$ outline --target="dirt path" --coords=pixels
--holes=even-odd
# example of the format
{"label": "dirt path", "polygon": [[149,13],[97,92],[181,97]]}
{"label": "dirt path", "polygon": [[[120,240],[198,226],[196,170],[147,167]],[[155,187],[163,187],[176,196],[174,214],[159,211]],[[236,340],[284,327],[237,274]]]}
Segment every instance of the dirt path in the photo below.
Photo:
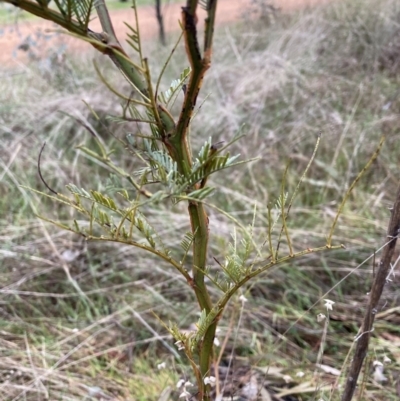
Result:
{"label": "dirt path", "polygon": [[[47,32],[58,28],[47,21],[36,21],[25,22],[2,27],[0,38],[0,66],[5,67],[13,67],[29,62],[28,54],[33,57],[49,53],[56,50],[62,51],[65,47],[71,50],[83,52],[92,50],[90,45],[72,37]],[[241,17],[251,0],[219,0],[217,11],[217,26],[234,21]],[[139,8],[139,19],[142,38],[149,38],[157,35],[157,26],[154,9],[151,5]],[[121,41],[125,37],[128,30],[123,21],[133,22],[133,13],[131,9],[112,11],[112,18],[117,35]],[[164,14],[166,33],[179,29],[178,22],[182,2],[164,6]],[[314,5],[325,0],[276,0],[274,4],[284,10],[288,10],[300,7]],[[97,32],[101,31],[99,22],[96,18],[90,25],[91,29]],[[203,18],[199,14],[200,22]]]}

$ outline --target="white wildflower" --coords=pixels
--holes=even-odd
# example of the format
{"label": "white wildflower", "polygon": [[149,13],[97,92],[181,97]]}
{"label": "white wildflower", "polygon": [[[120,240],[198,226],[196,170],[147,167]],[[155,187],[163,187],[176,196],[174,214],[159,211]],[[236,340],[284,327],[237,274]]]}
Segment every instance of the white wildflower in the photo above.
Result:
{"label": "white wildflower", "polygon": [[319,323],[325,320],[326,318],[327,317],[323,314],[321,313],[317,315],[317,322]]}
{"label": "white wildflower", "polygon": [[180,379],[177,384],[176,387],[178,389],[182,387],[184,385],[185,381],[184,379]]}
{"label": "white wildflower", "polygon": [[159,370],[161,370],[166,368],[166,364],[167,363],[163,362],[159,364],[158,363],[157,368]]}
{"label": "white wildflower", "polygon": [[179,340],[175,342],[176,347],[177,345],[178,351],[185,349],[185,347],[182,342],[183,341]]}
{"label": "white wildflower", "polygon": [[325,304],[324,305],[328,311],[331,310],[333,310],[333,306],[335,303],[334,301],[327,299],[324,300]]}
{"label": "white wildflower", "polygon": [[305,373],[301,371],[300,371],[296,373],[296,377],[297,377],[301,378],[305,376]]}
{"label": "white wildflower", "polygon": [[204,379],[204,383],[205,385],[209,385],[214,386],[216,383],[216,378],[213,376],[208,376],[210,377],[205,377]]}
{"label": "white wildflower", "polygon": [[384,367],[382,363],[378,361],[374,361],[373,364],[374,368],[373,379],[377,382],[382,382],[387,381],[387,378],[383,375]]}
{"label": "white wildflower", "polygon": [[392,362],[390,358],[385,355],[383,359],[384,363],[387,364],[391,363]]}
{"label": "white wildflower", "polygon": [[220,346],[220,342],[218,338],[216,336],[214,339],[214,344],[217,348],[218,347]]}
{"label": "white wildflower", "polygon": [[179,395],[179,399],[180,398],[190,399],[188,398],[192,396],[191,395],[188,391],[187,392],[185,388],[182,393]]}
{"label": "white wildflower", "polygon": [[244,295],[240,295],[239,298],[239,299],[242,303],[243,304],[247,302],[248,301],[246,297]]}

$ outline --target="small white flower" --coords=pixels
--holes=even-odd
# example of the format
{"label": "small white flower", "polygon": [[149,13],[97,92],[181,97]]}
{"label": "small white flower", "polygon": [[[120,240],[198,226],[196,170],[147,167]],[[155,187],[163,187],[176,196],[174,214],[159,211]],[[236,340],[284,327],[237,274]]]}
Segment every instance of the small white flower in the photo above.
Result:
{"label": "small white flower", "polygon": [[94,397],[99,398],[101,398],[102,395],[104,395],[104,393],[100,387],[96,386],[91,386],[93,387],[88,387],[88,394],[90,398]]}
{"label": "small white flower", "polygon": [[191,382],[187,381],[184,383],[184,387],[186,388],[187,387],[193,387],[193,384]]}
{"label": "small white flower", "polygon": [[175,342],[176,347],[177,345],[178,351],[185,349],[185,347],[182,342],[183,341],[179,340]]}
{"label": "small white flower", "polygon": [[248,301],[246,297],[244,295],[240,295],[239,298],[239,299],[242,303],[243,304],[247,302]]}
{"label": "small white flower", "polygon": [[178,389],[182,387],[184,385],[185,381],[184,379],[180,379],[177,384],[176,387]]}
{"label": "small white flower", "polygon": [[167,363],[163,362],[159,364],[158,363],[157,368],[159,370],[164,369],[166,368],[166,364]]}
{"label": "small white flower", "polygon": [[319,323],[325,320],[326,318],[327,317],[323,314],[321,313],[317,315],[317,322],[319,322]]}
{"label": "small white flower", "polygon": [[210,384],[208,385],[214,386],[216,383],[216,378],[213,376],[208,376],[210,377],[205,377],[204,380],[204,384],[206,385]]}
{"label": "small white flower", "polygon": [[324,300],[325,304],[324,305],[328,311],[331,310],[333,310],[333,306],[335,303],[334,301],[327,299]]}
{"label": "small white flower", "polygon": [[220,342],[218,338],[216,336],[214,339],[214,344],[217,348],[218,347],[220,346]]}
{"label": "small white flower", "polygon": [[187,399],[192,396],[191,395],[188,391],[187,392],[185,388],[182,393],[179,396],[179,398],[183,398]]}
{"label": "small white flower", "polygon": [[374,368],[373,379],[377,382],[382,382],[387,381],[387,379],[384,375],[383,373],[384,371],[384,367],[382,363],[378,361],[374,361],[373,364]]}
{"label": "small white flower", "polygon": [[300,371],[296,373],[296,377],[297,377],[301,378],[305,376],[305,373],[301,371]]}
{"label": "small white flower", "polygon": [[392,362],[390,358],[385,355],[383,359],[384,363],[388,364]]}
{"label": "small white flower", "polygon": [[64,250],[66,251],[62,252],[61,256],[64,260],[64,261],[68,262],[72,262],[73,261],[79,256],[80,252],[79,250],[72,251],[70,250]]}
{"label": "small white flower", "polygon": [[78,333],[79,331],[79,329],[77,328],[73,328],[72,331],[74,333]]}
{"label": "small white flower", "polygon": [[290,375],[283,375],[282,377],[285,382],[286,383],[288,384],[289,383],[293,380],[292,379]]}

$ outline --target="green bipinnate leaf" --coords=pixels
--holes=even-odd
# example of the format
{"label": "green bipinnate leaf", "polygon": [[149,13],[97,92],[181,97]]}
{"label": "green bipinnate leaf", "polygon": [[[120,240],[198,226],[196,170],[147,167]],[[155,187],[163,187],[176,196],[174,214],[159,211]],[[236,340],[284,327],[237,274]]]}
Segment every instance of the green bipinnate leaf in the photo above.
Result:
{"label": "green bipinnate leaf", "polygon": [[[59,11],[64,17],[66,21],[71,22],[74,20],[80,24],[82,28],[87,29],[91,18],[91,14],[93,9],[94,4],[94,0],[78,0],[80,1],[72,0],[54,0],[54,2],[57,7]],[[42,1],[38,3],[44,3]]]}
{"label": "green bipinnate leaf", "polygon": [[191,71],[190,67],[188,67],[184,69],[179,78],[172,81],[169,88],[164,92],[162,92],[159,96],[159,101],[163,102],[164,104],[168,105],[171,100],[176,93],[181,89],[184,83],[188,77]]}

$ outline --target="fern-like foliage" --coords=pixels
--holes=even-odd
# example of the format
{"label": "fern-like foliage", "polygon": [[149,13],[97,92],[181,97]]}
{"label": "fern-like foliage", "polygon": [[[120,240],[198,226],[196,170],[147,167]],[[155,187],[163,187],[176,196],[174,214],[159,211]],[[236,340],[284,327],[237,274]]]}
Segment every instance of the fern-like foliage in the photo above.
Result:
{"label": "fern-like foliage", "polygon": [[180,245],[184,252],[183,258],[182,258],[180,263],[183,266],[186,260],[186,258],[194,241],[194,234],[190,232],[187,232],[181,242]]}
{"label": "fern-like foliage", "polygon": [[[64,17],[67,22],[71,22],[75,20],[82,28],[87,29],[89,23],[91,19],[91,15],[93,8],[94,4],[94,0],[53,0],[58,10]],[[44,1],[38,1],[39,5],[45,2]]]}
{"label": "fern-like foliage", "polygon": [[226,292],[232,284],[236,284],[242,280],[245,275],[249,273],[253,264],[248,262],[254,250],[254,244],[252,236],[253,226],[251,226],[243,233],[243,237],[239,243],[236,231],[235,231],[232,236],[233,241],[229,243],[227,255],[226,255],[224,264],[220,265],[224,274],[218,271],[213,280],[219,288]]}
{"label": "fern-like foliage", "polygon": [[196,159],[193,164],[191,173],[184,184],[190,187],[206,178],[216,172],[235,165],[243,163],[244,162],[234,163],[240,155],[230,156],[229,151],[224,155],[220,155],[218,150],[212,144],[211,136],[204,144],[200,150]]}
{"label": "fern-like foliage", "polygon": [[[75,198],[75,208],[81,213],[89,217],[89,228],[85,229],[79,228],[78,233],[87,236],[93,236],[96,224],[114,240],[131,241],[137,241],[141,239],[134,236],[140,232],[140,237],[146,241],[151,248],[156,249],[160,249],[167,255],[169,252],[152,226],[147,220],[143,213],[138,210],[139,204],[133,202],[132,206],[125,208],[118,206],[114,199],[97,191],[93,190],[89,192],[70,183],[67,188]],[[128,194],[122,194],[125,199]],[[74,228],[78,228],[76,222]],[[84,200],[89,202],[85,204]]]}
{"label": "fern-like foliage", "polygon": [[189,178],[188,183],[191,186],[216,172],[227,168],[236,165],[235,161],[237,160],[240,155],[236,155],[232,157],[228,153],[222,156],[216,156],[211,158],[207,161],[197,167],[197,168],[193,169],[192,173]]}
{"label": "fern-like foliage", "polygon": [[203,200],[209,196],[213,193],[215,189],[211,187],[206,187],[190,192],[187,196],[187,198],[189,198],[193,200]]}
{"label": "fern-like foliage", "polygon": [[282,210],[283,210],[286,204],[288,198],[288,194],[286,191],[285,193],[280,195],[276,202],[274,206],[274,216],[272,224],[272,229],[273,229],[278,221],[282,214]]}
{"label": "fern-like foliage", "polygon": [[130,33],[127,34],[127,35],[129,39],[126,40],[129,45],[137,52],[141,51],[140,50],[139,36],[138,33],[137,29],[135,28],[131,25],[125,22],[124,23],[127,27],[128,28]]}
{"label": "fern-like foliage", "polygon": [[169,88],[164,92],[161,93],[158,97],[159,101],[164,103],[164,104],[168,105],[173,98],[176,93],[182,88],[191,71],[190,67],[188,67],[184,69],[179,78],[172,81]]}
{"label": "fern-like foliage", "polygon": [[183,180],[178,171],[177,164],[171,157],[168,153],[163,150],[152,150],[152,142],[147,140],[142,141],[144,142],[145,150],[149,158],[149,164],[150,166],[149,171],[152,175],[154,180],[166,184],[172,188],[176,185],[182,182]]}
{"label": "fern-like foliage", "polygon": [[214,309],[212,310],[207,314],[206,310],[203,309],[200,314],[199,320],[198,321],[196,325],[197,327],[197,332],[196,332],[194,337],[191,342],[191,346],[193,350],[200,343],[203,339],[205,334],[210,326],[213,322],[217,315],[219,311]]}
{"label": "fern-like foliage", "polygon": [[131,0],[133,11],[134,9],[134,25],[129,24],[126,22],[123,23],[127,26],[128,30],[129,28],[129,33],[127,34],[128,38],[126,41],[130,46],[139,56],[142,66],[143,64],[143,58],[140,37],[139,26],[137,8],[136,0]]}

